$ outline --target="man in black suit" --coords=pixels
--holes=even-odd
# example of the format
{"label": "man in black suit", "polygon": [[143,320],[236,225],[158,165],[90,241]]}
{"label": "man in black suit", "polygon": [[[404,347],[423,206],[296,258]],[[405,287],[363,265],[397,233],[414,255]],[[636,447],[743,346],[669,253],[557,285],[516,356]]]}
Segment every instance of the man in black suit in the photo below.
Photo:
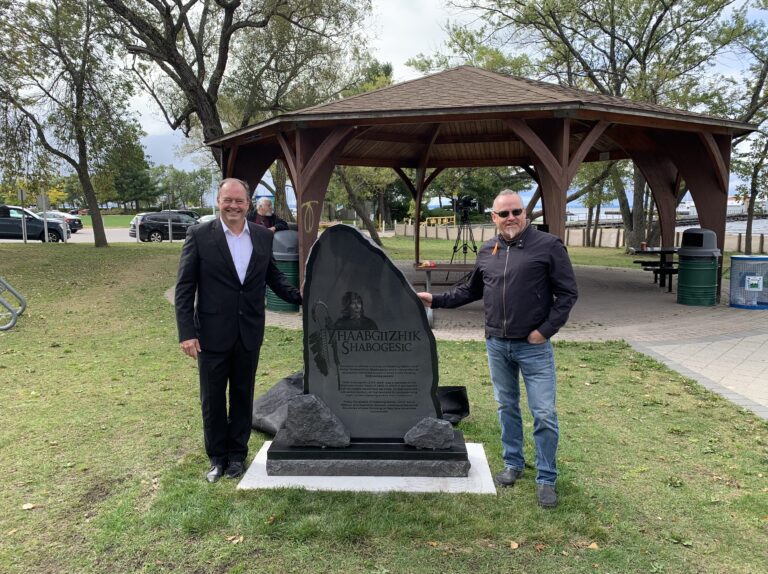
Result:
{"label": "man in black suit", "polygon": [[[236,179],[225,179],[220,184],[217,199],[220,219],[189,227],[181,255],[175,293],[175,305],[180,344],[184,353],[198,360],[205,446],[211,465],[207,480],[215,483],[224,473],[233,478],[243,474],[251,428],[254,384],[260,349],[264,334],[265,308],[265,292],[267,284],[281,298],[293,304],[301,304],[301,293],[288,283],[275,264],[272,254],[273,233],[266,228],[246,221],[250,200],[247,183]],[[227,385],[229,385],[229,413],[227,413]]]}

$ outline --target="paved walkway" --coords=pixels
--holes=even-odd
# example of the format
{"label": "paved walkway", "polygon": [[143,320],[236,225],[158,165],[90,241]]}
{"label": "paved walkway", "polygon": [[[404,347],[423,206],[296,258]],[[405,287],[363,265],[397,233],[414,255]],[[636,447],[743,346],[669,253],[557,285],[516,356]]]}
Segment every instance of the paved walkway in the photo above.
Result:
{"label": "paved walkway", "polygon": [[[727,283],[724,288],[721,304],[711,307],[695,307],[676,304],[676,293],[668,293],[653,284],[649,274],[640,270],[590,267],[576,267],[580,296],[566,327],[556,336],[556,340],[591,341],[624,340],[636,349],[768,420],[768,311],[735,309],[728,306]],[[477,302],[455,310],[435,310],[434,332],[436,339],[465,340],[483,340],[483,315],[481,303]],[[267,311],[267,324],[301,329],[300,315],[276,313]],[[409,264],[398,264],[410,280],[415,280]]]}

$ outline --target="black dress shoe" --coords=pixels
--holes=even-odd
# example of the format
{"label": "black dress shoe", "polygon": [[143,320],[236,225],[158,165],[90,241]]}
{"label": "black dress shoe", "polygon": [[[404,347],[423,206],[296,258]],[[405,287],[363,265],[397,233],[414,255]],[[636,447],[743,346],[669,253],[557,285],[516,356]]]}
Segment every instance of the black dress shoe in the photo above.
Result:
{"label": "black dress shoe", "polygon": [[218,481],[222,477],[224,473],[224,469],[223,465],[217,464],[213,464],[210,469],[206,476],[207,481],[210,483],[214,483]]}
{"label": "black dress shoe", "polygon": [[237,478],[243,475],[245,471],[244,464],[242,461],[234,461],[230,462],[226,469],[226,475],[230,478]]}

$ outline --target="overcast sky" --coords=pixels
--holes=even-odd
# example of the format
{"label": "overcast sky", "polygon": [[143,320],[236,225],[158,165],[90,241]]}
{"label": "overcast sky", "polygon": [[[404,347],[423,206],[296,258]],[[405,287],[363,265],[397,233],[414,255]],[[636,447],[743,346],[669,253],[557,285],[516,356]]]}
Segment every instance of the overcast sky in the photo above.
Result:
{"label": "overcast sky", "polygon": [[[443,6],[443,0],[373,0],[373,15],[369,26],[371,51],[379,61],[392,63],[394,70],[394,79],[398,82],[419,77],[418,73],[404,65],[407,60],[420,53],[431,54],[441,48],[446,36],[443,29],[448,19],[454,19],[455,14]],[[179,148],[185,141],[180,132],[172,132],[159,112],[143,99],[137,100],[136,107],[140,113],[140,122],[147,135],[142,139],[148,155],[155,165],[166,164],[175,166],[180,169],[190,170],[198,168]]]}

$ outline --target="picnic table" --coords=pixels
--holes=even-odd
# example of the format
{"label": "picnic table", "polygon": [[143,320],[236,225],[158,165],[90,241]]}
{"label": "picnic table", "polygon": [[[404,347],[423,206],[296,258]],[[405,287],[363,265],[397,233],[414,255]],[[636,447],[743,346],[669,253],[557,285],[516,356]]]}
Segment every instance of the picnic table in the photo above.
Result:
{"label": "picnic table", "polygon": [[[451,286],[461,281],[469,275],[474,268],[474,264],[464,263],[441,263],[423,264],[413,264],[414,271],[425,274],[425,291],[432,293],[433,286]],[[427,316],[430,327],[433,326],[433,317],[432,308],[426,308]],[[445,273],[445,279],[441,281],[437,279],[433,281],[432,272],[441,273]],[[453,273],[455,278],[452,280],[448,277]],[[457,273],[461,275],[457,279],[455,276]]]}
{"label": "picnic table", "polygon": [[[667,277],[669,277],[668,291],[671,292],[672,286],[672,276],[679,272],[674,260],[674,256],[678,251],[678,247],[651,247],[643,250],[638,250],[633,254],[643,256],[649,256],[649,259],[644,259],[634,260],[633,263],[641,265],[643,269],[654,273],[654,282],[658,281],[659,286],[663,288],[667,285]],[[653,258],[659,258],[655,261]]]}

